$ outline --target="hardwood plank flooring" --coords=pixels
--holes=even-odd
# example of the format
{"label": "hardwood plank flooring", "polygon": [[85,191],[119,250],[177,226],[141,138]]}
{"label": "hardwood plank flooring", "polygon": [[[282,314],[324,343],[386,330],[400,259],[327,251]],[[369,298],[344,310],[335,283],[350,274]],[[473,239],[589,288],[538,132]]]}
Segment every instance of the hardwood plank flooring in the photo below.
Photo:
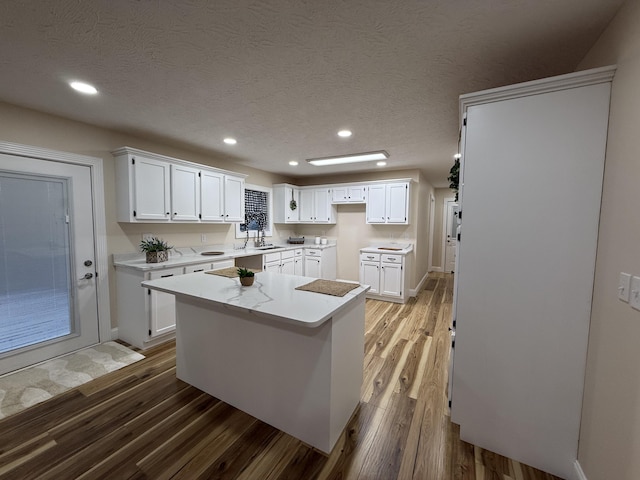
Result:
{"label": "hardwood plank flooring", "polygon": [[450,422],[447,395],[453,278],[446,274],[431,274],[423,290],[405,305],[369,300],[366,305],[364,379],[361,402],[333,451],[328,457],[286,434],[180,381],[175,378],[175,344],[171,342],[145,351],[145,359],[0,421],[0,479],[115,479],[148,480],[171,479],[302,480],[486,480],[556,480],[553,476],[461,441],[458,426]]}

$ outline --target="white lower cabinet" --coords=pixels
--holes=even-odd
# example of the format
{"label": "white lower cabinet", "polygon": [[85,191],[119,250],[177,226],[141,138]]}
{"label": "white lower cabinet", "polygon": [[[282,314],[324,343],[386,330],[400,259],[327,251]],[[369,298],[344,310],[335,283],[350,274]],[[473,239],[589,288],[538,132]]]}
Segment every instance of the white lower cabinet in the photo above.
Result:
{"label": "white lower cabinet", "polygon": [[331,280],[336,280],[336,250],[335,246],[327,248],[305,248],[304,259],[304,275],[308,277],[319,278]]}
{"label": "white lower cabinet", "polygon": [[134,346],[144,349],[167,340],[168,335],[175,331],[175,296],[143,288],[140,282],[170,276],[183,275],[184,267],[176,267],[144,272],[126,268],[116,268],[117,313],[118,317],[118,337]]}
{"label": "white lower cabinet", "polygon": [[294,252],[294,275],[304,276],[304,249],[296,249]]}
{"label": "white lower cabinet", "polygon": [[268,253],[263,255],[263,271],[268,271],[286,274],[295,274],[295,252],[292,250],[286,250],[288,251]]}
{"label": "white lower cabinet", "polygon": [[379,254],[361,254],[360,271],[360,283],[365,284],[370,286],[369,294],[378,294],[380,291],[380,265]]}
{"label": "white lower cabinet", "polygon": [[406,256],[397,254],[384,254],[368,252],[361,252],[360,257],[360,283],[370,285],[370,290],[366,293],[370,297],[385,300],[404,303],[408,295],[406,290],[408,267],[406,264]]}

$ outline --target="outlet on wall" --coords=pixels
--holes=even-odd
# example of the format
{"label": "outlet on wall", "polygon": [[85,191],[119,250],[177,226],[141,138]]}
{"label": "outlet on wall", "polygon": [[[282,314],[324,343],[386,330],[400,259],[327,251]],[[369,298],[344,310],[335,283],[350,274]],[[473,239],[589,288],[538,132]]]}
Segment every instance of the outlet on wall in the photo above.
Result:
{"label": "outlet on wall", "polygon": [[201,243],[204,244],[207,242],[207,238],[206,234],[201,234]]}

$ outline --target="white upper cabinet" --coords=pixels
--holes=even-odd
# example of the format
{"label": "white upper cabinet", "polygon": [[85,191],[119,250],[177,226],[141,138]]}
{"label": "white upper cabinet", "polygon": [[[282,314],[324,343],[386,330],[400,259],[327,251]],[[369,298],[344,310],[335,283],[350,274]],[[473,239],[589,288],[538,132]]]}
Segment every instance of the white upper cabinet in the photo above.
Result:
{"label": "white upper cabinet", "polygon": [[200,179],[201,187],[200,193],[201,215],[202,222],[224,222],[224,175],[217,172],[206,171],[202,171]]}
{"label": "white upper cabinet", "polygon": [[339,186],[332,187],[332,203],[366,203],[366,185],[341,185]]}
{"label": "white upper cabinet", "polygon": [[300,190],[296,186],[285,184],[273,185],[273,200],[274,222],[277,223],[298,223],[300,219]]}
{"label": "white upper cabinet", "polygon": [[235,176],[225,175],[224,184],[224,197],[225,221],[230,222],[244,222],[244,197],[245,183],[244,178]]}
{"label": "white upper cabinet", "polygon": [[175,221],[198,221],[200,212],[200,170],[195,168],[179,165],[171,165],[171,219]]}
{"label": "white upper cabinet", "polygon": [[366,223],[371,224],[408,224],[409,190],[409,182],[396,182],[398,183],[378,184],[370,185],[368,189],[366,219]]}
{"label": "white upper cabinet", "polygon": [[116,183],[117,221],[134,223],[139,222],[181,222],[240,222],[244,220],[244,176],[168,157],[127,147],[122,147],[112,153],[116,160]]}
{"label": "white upper cabinet", "polygon": [[170,218],[170,163],[135,154],[129,154],[125,154],[117,158],[116,167],[116,175],[117,221],[122,222],[152,221],[157,222],[168,222]]}
{"label": "white upper cabinet", "polygon": [[335,223],[335,208],[332,206],[331,189],[327,188],[302,188],[300,191],[300,200],[299,205],[300,211],[299,222],[304,223]]}

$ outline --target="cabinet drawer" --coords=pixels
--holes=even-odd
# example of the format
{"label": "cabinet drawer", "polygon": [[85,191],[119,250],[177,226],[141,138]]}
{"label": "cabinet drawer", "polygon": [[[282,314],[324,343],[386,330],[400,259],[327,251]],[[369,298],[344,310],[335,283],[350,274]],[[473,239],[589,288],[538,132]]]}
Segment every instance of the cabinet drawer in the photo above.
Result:
{"label": "cabinet drawer", "polygon": [[375,262],[380,261],[380,254],[376,253],[361,252],[360,256],[360,260],[363,261],[373,261]]}
{"label": "cabinet drawer", "polygon": [[177,268],[172,268],[156,270],[148,272],[148,279],[151,280],[181,275],[185,272],[182,266]]}
{"label": "cabinet drawer", "polygon": [[274,252],[276,253],[271,253],[263,254],[263,259],[264,263],[276,262],[280,262],[281,257],[281,253],[279,252]]}
{"label": "cabinet drawer", "polygon": [[184,267],[184,273],[186,274],[198,272],[202,272],[206,270],[210,270],[211,268],[211,263],[208,263],[204,264],[191,265]]}
{"label": "cabinet drawer", "polygon": [[295,254],[294,255],[294,250],[286,250],[288,251],[283,251],[279,254],[281,254],[281,258],[282,260],[286,259],[293,258]]}
{"label": "cabinet drawer", "polygon": [[233,267],[235,266],[235,261],[232,259],[229,259],[225,260],[220,260],[212,263],[212,269],[215,270],[224,268]]}
{"label": "cabinet drawer", "polygon": [[299,257],[303,255],[303,249],[295,249],[294,251],[294,255],[297,257]]}
{"label": "cabinet drawer", "polygon": [[321,250],[319,249],[305,249],[305,255],[310,256],[315,256],[320,257],[321,255]]}
{"label": "cabinet drawer", "polygon": [[402,263],[403,256],[401,255],[396,255],[382,254],[381,257],[381,261],[384,263],[398,263],[398,264]]}

